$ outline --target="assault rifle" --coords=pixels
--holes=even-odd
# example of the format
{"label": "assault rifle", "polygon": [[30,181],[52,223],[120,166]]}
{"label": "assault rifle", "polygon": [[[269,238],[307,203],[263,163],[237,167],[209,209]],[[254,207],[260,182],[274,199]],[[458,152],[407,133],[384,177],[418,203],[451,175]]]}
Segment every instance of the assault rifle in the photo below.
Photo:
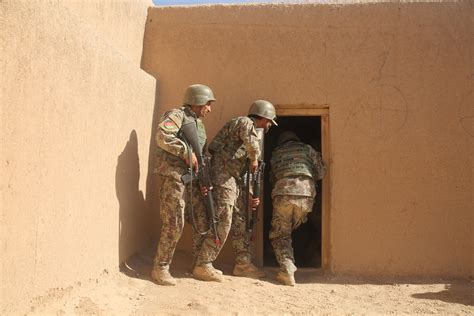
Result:
{"label": "assault rifle", "polygon": [[258,206],[252,208],[250,205],[250,197],[254,199],[259,198],[261,193],[262,179],[264,172],[265,164],[262,159],[263,155],[263,146],[264,128],[256,128],[259,144],[261,154],[258,160],[258,166],[255,172],[251,172],[248,167],[245,177],[244,186],[245,190],[244,195],[244,205],[246,212],[246,230],[251,233],[255,225],[258,220],[257,215],[257,210]]}
{"label": "assault rifle", "polygon": [[[204,198],[205,207],[207,212],[210,228],[213,232],[216,245],[220,245],[221,242],[217,233],[217,219],[215,213],[214,203],[211,190],[212,186],[210,171],[210,164],[209,157],[204,157],[199,141],[196,123],[194,120],[184,119],[181,129],[181,134],[182,138],[188,146],[191,156],[191,150],[195,153],[198,163],[198,170],[197,175],[193,170],[191,165],[189,172],[185,174],[181,177],[181,181],[185,184],[190,183],[192,184],[193,178],[197,178],[201,187],[205,187],[208,189],[207,194]],[[192,212],[192,223],[195,230],[196,231],[201,234],[205,234],[207,232],[200,232],[197,228],[194,219],[194,215]],[[190,160],[190,166],[192,163],[191,158]],[[192,211],[192,204],[191,209]]]}

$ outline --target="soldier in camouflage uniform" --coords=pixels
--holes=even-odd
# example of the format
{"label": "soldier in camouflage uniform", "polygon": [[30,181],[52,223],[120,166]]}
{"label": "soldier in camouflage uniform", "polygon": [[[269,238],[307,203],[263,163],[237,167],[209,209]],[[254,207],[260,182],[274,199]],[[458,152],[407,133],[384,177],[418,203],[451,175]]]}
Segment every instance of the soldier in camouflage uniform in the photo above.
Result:
{"label": "soldier in camouflage uniform", "polygon": [[176,285],[176,280],[169,274],[169,268],[178,242],[181,236],[184,227],[185,197],[185,186],[181,181],[181,176],[187,172],[190,166],[196,170],[198,165],[196,156],[187,146],[179,133],[184,119],[196,122],[200,145],[204,147],[206,140],[206,133],[201,118],[211,111],[211,103],[216,100],[212,91],[209,87],[201,84],[190,85],[186,90],[184,98],[184,105],[180,108],[170,110],[162,115],[156,132],[157,154],[155,172],[160,177],[160,213],[162,224],[160,239],[158,245],[151,276],[159,285]]}
{"label": "soldier in camouflage uniform", "polygon": [[316,194],[315,181],[323,178],[326,168],[320,154],[309,145],[302,142],[296,134],[290,131],[285,131],[279,135],[278,146],[272,151],[270,180],[273,186],[272,193],[273,213],[269,237],[281,270],[275,278],[282,284],[291,286],[295,285],[294,273],[296,269],[292,245],[291,234],[298,226],[307,221],[307,214],[311,212]]}
{"label": "soldier in camouflage uniform", "polygon": [[[233,219],[236,215],[234,211],[239,194],[243,173],[247,165],[253,173],[258,167],[258,159],[260,155],[259,140],[257,136],[256,128],[264,128],[267,132],[272,124],[276,125],[275,107],[269,102],[264,100],[257,100],[251,105],[248,116],[234,118],[224,125],[209,146],[209,151],[212,155],[212,176],[216,215],[219,220],[217,227],[219,237],[222,245],[216,245],[212,233],[208,234],[204,240],[197,256],[196,266],[193,271],[193,275],[199,279],[217,281],[222,281],[222,276],[211,278],[206,271],[217,257],[225,242],[230,231]],[[255,274],[258,270],[250,261],[249,254],[244,262],[234,268],[234,274],[250,271]],[[245,232],[240,234],[244,238],[249,238],[245,231],[245,221],[242,225],[237,225]],[[248,248],[241,252],[249,253],[248,242],[241,242],[242,248]]]}
{"label": "soldier in camouflage uniform", "polygon": [[[233,248],[235,256],[235,265],[233,271],[233,275],[238,276],[254,278],[262,278],[266,276],[265,272],[257,268],[251,261],[252,257],[251,250],[251,236],[252,232],[247,231],[247,209],[245,206],[245,200],[246,188],[240,182],[239,191],[239,195],[233,212],[230,233]],[[260,203],[260,198],[252,198],[252,186],[250,186],[249,206],[253,211],[257,211],[257,208]],[[242,177],[246,177],[245,173]]]}

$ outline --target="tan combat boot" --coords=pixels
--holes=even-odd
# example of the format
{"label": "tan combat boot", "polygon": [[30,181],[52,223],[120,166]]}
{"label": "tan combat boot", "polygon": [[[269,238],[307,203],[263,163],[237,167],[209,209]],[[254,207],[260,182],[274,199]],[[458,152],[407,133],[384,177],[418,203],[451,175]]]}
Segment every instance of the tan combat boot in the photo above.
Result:
{"label": "tan combat boot", "polygon": [[193,275],[196,279],[204,281],[208,281],[223,282],[223,278],[222,274],[217,271],[220,271],[216,269],[211,265],[213,264],[207,263],[209,264],[200,265],[196,265],[193,270]]}
{"label": "tan combat boot", "polygon": [[210,265],[209,263],[211,269],[216,273],[220,275],[223,275],[223,272],[222,271],[217,269],[214,267],[213,266],[211,262]]}
{"label": "tan combat boot", "polygon": [[[208,268],[212,270],[216,273],[222,275],[223,275],[223,272],[222,271],[217,269],[214,267],[213,267],[212,263],[209,263],[209,264]],[[192,274],[195,267],[196,266],[194,262],[193,264],[189,272]]]}
{"label": "tan combat boot", "polygon": [[241,264],[236,264],[234,267],[233,271],[233,275],[238,276],[253,278],[262,278],[266,277],[266,273],[263,271],[258,269],[254,264],[250,262],[251,263]]}
{"label": "tan combat boot", "polygon": [[155,266],[151,272],[151,276],[154,281],[160,285],[171,286],[173,286],[177,284],[176,280],[173,278],[169,272],[169,268],[168,266],[164,267]]}
{"label": "tan combat boot", "polygon": [[276,280],[280,283],[284,285],[291,286],[295,286],[295,281],[293,273],[291,273],[291,274],[280,271],[279,272],[276,277]]}

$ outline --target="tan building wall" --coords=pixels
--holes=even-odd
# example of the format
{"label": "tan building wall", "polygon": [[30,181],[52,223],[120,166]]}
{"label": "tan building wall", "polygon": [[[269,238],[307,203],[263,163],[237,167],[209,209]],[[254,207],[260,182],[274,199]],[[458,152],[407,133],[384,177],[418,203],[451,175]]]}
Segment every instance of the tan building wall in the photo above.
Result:
{"label": "tan building wall", "polygon": [[147,10],[152,1],[111,1],[2,1],[0,5],[1,21],[1,183],[1,309],[2,313],[22,310],[30,305],[32,299],[53,289],[58,290],[99,275],[105,270],[117,270],[119,263],[149,242],[145,223],[146,214],[143,193],[146,180],[156,80],[139,68]]}
{"label": "tan building wall", "polygon": [[[157,78],[160,96],[158,112],[180,105],[182,93],[188,84],[199,82],[211,85],[219,100],[205,121],[210,138],[231,117],[245,114],[251,102],[256,99],[265,98],[280,106],[292,107],[329,108],[329,186],[330,191],[328,229],[325,233],[329,261],[328,268],[337,273],[463,277],[472,276],[473,171],[473,94],[472,90],[473,8],[471,2],[447,3],[389,3],[356,5],[281,5],[175,7],[150,9],[147,20],[142,67]],[[188,234],[179,247],[190,250],[190,243]],[[224,260],[233,260],[228,249]]]}

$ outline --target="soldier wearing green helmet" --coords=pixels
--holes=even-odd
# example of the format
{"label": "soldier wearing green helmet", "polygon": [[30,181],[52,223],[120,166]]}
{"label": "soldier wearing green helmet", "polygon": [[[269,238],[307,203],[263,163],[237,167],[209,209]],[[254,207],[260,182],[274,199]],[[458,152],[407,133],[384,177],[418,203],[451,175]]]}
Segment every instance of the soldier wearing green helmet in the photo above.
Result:
{"label": "soldier wearing green helmet", "polygon": [[209,102],[216,101],[212,90],[208,86],[201,84],[195,84],[188,87],[185,92],[183,103],[186,105],[192,105],[203,106],[209,103]]}
{"label": "soldier wearing green helmet", "polygon": [[276,112],[274,107],[273,104],[268,101],[264,100],[256,100],[251,106],[249,110],[249,116],[253,115],[259,117],[265,118],[271,121],[272,124],[276,126],[278,125],[275,120],[276,118]]}
{"label": "soldier wearing green helmet", "polygon": [[316,193],[315,182],[323,178],[326,168],[320,153],[307,144],[303,143],[293,131],[284,131],[279,135],[277,147],[272,151],[270,181],[272,185],[272,201],[273,207],[271,227],[269,235],[280,269],[276,277],[277,281],[285,285],[291,286],[295,285],[294,273],[296,269],[292,245],[291,232],[308,220],[307,216],[312,210]]}
{"label": "soldier wearing green helmet", "polygon": [[[247,116],[233,118],[224,125],[210,144],[209,151],[212,155],[212,172],[213,192],[215,200],[216,215],[219,219],[217,227],[218,234],[222,245],[215,245],[213,234],[208,234],[203,240],[196,259],[196,263],[193,273],[195,277],[208,281],[222,281],[205,271],[212,269],[212,263],[218,256],[228,236],[231,226],[238,231],[239,240],[234,240],[236,255],[236,265],[234,269],[234,275],[253,277],[262,277],[266,275],[254,266],[251,261],[249,246],[249,237],[245,230],[245,220],[240,217],[236,206],[241,189],[242,177],[247,165],[253,173],[258,167],[258,159],[261,154],[257,132],[257,127],[268,131],[272,124],[276,125],[275,107],[268,101],[264,100],[257,100],[251,105]],[[256,207],[260,202],[258,198],[250,200],[251,205]]]}
{"label": "soldier wearing green helmet", "polygon": [[[187,88],[184,95],[183,106],[166,112],[161,116],[155,136],[157,147],[154,173],[157,174],[160,187],[160,200],[159,204],[162,223],[161,233],[154,261],[154,265],[151,274],[152,280],[161,285],[175,285],[176,281],[169,272],[169,267],[172,261],[176,246],[182,234],[184,224],[186,200],[185,195],[185,187],[180,178],[192,167],[195,171],[198,167],[198,162],[195,153],[191,151],[184,141],[180,132],[183,122],[195,122],[197,130],[200,146],[205,149],[207,141],[205,129],[201,118],[211,112],[211,103],[216,101],[213,92],[208,86],[201,84],[193,84]],[[198,196],[192,200],[202,202]]]}

